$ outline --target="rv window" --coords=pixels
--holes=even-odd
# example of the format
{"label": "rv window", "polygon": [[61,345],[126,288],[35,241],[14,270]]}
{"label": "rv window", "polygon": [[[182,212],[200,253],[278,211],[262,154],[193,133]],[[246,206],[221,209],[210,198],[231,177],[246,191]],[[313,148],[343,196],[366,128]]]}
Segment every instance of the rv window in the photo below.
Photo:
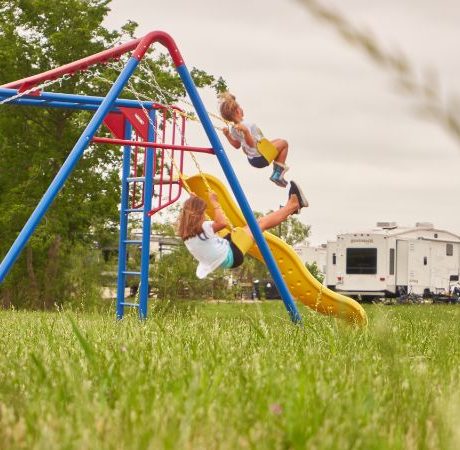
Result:
{"label": "rv window", "polygon": [[349,274],[377,274],[377,248],[347,248],[346,273]]}
{"label": "rv window", "polygon": [[389,275],[394,275],[395,271],[395,249],[393,248],[390,249],[389,260]]}
{"label": "rv window", "polygon": [[332,255],[332,264],[335,265],[336,265],[336,255],[334,252]]}
{"label": "rv window", "polygon": [[446,256],[453,256],[453,244],[449,243],[447,244],[446,245]]}
{"label": "rv window", "polygon": [[427,265],[427,257],[425,256],[423,260],[423,264],[426,265]]}

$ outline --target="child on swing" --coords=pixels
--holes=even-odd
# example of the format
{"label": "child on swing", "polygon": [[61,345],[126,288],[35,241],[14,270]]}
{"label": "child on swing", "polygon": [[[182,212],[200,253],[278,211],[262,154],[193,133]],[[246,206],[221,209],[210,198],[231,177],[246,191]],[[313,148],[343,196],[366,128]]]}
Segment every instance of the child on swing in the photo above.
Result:
{"label": "child on swing", "polygon": [[[223,239],[216,233],[229,225],[218,201],[217,195],[213,192],[209,192],[209,199],[214,211],[214,221],[206,220],[205,213],[208,204],[202,199],[193,194],[184,204],[178,222],[178,234],[194,258],[199,262],[196,272],[198,278],[203,279],[210,273],[218,268],[234,268],[239,266],[243,263],[244,255],[232,241],[230,232]],[[308,203],[300,189],[295,182],[291,182],[288,202],[280,209],[258,219],[258,223],[262,231],[275,227],[286,220],[291,215],[308,206]],[[245,226],[243,230],[252,238],[249,227]]]}
{"label": "child on swing", "polygon": [[[220,111],[223,119],[235,124],[229,128],[224,128],[223,133],[231,145],[237,149],[241,148],[246,155],[250,164],[254,167],[259,168],[267,167],[270,163],[265,158],[257,149],[257,143],[263,138],[263,134],[255,124],[244,119],[244,113],[241,107],[236,101],[236,97],[230,93],[227,92],[220,95]],[[279,186],[286,187],[288,183],[283,177],[288,168],[285,163],[287,158],[288,150],[288,144],[286,140],[282,139],[276,139],[271,141],[279,153],[273,162],[273,172],[269,179]]]}

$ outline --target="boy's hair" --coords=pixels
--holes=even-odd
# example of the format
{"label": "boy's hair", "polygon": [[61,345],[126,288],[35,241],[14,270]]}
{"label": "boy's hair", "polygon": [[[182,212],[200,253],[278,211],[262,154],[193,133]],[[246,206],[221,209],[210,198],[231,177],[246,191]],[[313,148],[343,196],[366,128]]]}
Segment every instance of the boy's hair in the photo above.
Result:
{"label": "boy's hair", "polygon": [[222,118],[228,121],[233,121],[235,114],[237,110],[240,106],[236,101],[236,97],[229,92],[225,92],[219,95],[220,105],[220,111]]}
{"label": "boy's hair", "polygon": [[177,232],[180,238],[185,241],[186,240],[202,233],[202,226],[204,215],[207,205],[205,201],[196,196],[192,196],[186,200],[184,204],[178,220],[177,228]]}

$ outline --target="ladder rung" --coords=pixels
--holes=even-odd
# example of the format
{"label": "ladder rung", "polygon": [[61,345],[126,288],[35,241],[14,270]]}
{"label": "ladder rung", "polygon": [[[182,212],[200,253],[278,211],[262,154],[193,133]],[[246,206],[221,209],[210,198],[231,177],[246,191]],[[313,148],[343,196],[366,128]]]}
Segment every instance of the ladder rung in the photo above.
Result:
{"label": "ladder rung", "polygon": [[142,244],[142,240],[124,240],[123,243],[128,244]]}
{"label": "ladder rung", "polygon": [[142,208],[127,208],[129,209],[125,209],[124,212],[130,213],[132,212],[139,213],[144,212],[144,209]]}
{"label": "ladder rung", "polygon": [[[180,182],[179,178],[168,178],[154,177],[152,181],[156,184],[162,183],[167,184],[177,184]],[[125,179],[128,182],[143,182],[145,181],[145,177],[129,177]]]}
{"label": "ladder rung", "polygon": [[139,304],[135,303],[121,302],[120,305],[125,306],[135,307],[139,307]]}
{"label": "ladder rung", "polygon": [[180,181],[180,179],[175,177],[171,178],[168,178],[154,177],[154,181],[155,185],[162,183],[165,184],[178,184]]}
{"label": "ladder rung", "polygon": [[141,272],[131,271],[123,271],[123,274],[126,275],[141,275]]}

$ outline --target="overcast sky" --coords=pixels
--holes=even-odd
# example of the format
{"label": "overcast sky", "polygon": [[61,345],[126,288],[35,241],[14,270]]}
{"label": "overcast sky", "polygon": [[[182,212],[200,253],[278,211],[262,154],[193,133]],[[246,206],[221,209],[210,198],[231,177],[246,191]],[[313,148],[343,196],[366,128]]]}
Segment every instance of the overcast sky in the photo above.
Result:
{"label": "overcast sky", "polygon": [[[377,221],[391,221],[410,226],[421,221],[433,222],[435,226],[460,234],[460,144],[438,125],[419,118],[413,112],[414,102],[396,92],[392,75],[377,67],[365,56],[342,40],[333,29],[313,18],[298,0],[235,0],[225,3],[214,0],[189,1],[113,0],[107,26],[119,28],[128,18],[139,23],[139,36],[153,30],[165,30],[174,38],[190,70],[194,66],[224,78],[244,109],[246,118],[258,124],[267,138],[286,138],[290,147],[287,178],[297,180],[312,205],[298,217],[312,228],[310,243],[318,244],[334,239],[338,233],[372,228]],[[401,49],[420,72],[431,66],[439,74],[443,93],[447,99],[460,94],[460,58],[458,52],[460,37],[460,5],[458,0],[392,0],[373,2],[366,0],[329,0],[323,4],[336,7],[358,26],[371,30],[386,49]],[[271,170],[251,168],[243,154],[224,144],[253,209],[261,211],[277,208],[286,201],[287,192],[268,181]],[[224,180],[224,175],[214,156],[198,155],[204,169]],[[192,127],[189,144],[209,145],[204,132]],[[218,108],[213,92],[206,90],[202,94],[208,111],[217,112]],[[186,173],[195,173],[192,163],[188,163]]]}

